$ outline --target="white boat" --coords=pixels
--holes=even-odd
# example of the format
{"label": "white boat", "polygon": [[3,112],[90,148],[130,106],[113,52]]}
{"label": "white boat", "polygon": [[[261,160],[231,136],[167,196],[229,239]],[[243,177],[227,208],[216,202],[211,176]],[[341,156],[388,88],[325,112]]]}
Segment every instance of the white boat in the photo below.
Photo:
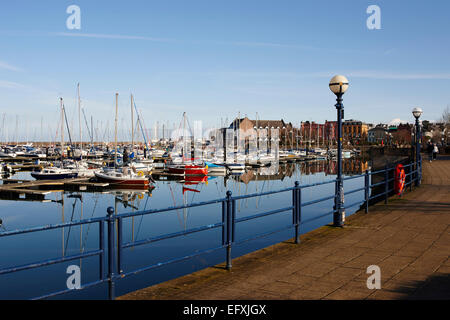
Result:
{"label": "white boat", "polygon": [[96,177],[99,181],[111,183],[109,184],[113,185],[131,187],[148,187],[150,183],[149,178],[145,176],[145,175],[142,171],[137,173],[134,172],[127,167],[123,167],[122,169],[108,169],[101,171],[95,171],[94,173]]}
{"label": "white boat", "polygon": [[14,158],[18,155],[10,149],[9,148],[5,148],[1,151],[0,152],[0,157],[10,158]]}
{"label": "white boat", "polygon": [[153,157],[161,157],[165,154],[165,150],[155,149],[151,149],[150,152],[150,156]]}
{"label": "white boat", "polygon": [[141,171],[145,173],[149,173],[153,168],[153,163],[145,162],[132,162],[128,165],[136,172],[137,172]]}

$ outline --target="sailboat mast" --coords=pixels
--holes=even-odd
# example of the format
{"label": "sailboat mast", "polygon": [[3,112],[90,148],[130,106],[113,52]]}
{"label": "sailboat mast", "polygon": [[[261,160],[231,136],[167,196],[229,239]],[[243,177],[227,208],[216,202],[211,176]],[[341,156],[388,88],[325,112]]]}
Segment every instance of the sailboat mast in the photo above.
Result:
{"label": "sailboat mast", "polygon": [[91,144],[93,148],[94,146],[94,134],[93,121],[93,117],[91,114],[91,134],[92,132],[91,140]]}
{"label": "sailboat mast", "polygon": [[60,98],[61,117],[61,168],[63,168],[63,163],[64,145],[64,113],[63,102],[63,98]]}
{"label": "sailboat mast", "polygon": [[182,154],[183,164],[185,161],[185,155],[187,155],[186,147],[187,145],[185,136],[186,122],[186,112],[184,112],[183,115],[183,137],[182,135],[183,143],[183,150]]}
{"label": "sailboat mast", "polygon": [[131,144],[131,149],[130,153],[133,153],[134,151],[134,119],[133,102],[133,96],[131,93],[131,131],[132,135]]}
{"label": "sailboat mast", "polygon": [[115,153],[114,168],[116,168],[117,158],[117,132],[118,110],[118,93],[116,93],[116,103],[115,120],[115,144],[114,142]]}
{"label": "sailboat mast", "polygon": [[81,108],[80,91],[80,85],[78,82],[77,89],[78,101],[78,105],[79,123],[79,128],[80,146],[80,157],[82,154],[82,134],[81,117]]}

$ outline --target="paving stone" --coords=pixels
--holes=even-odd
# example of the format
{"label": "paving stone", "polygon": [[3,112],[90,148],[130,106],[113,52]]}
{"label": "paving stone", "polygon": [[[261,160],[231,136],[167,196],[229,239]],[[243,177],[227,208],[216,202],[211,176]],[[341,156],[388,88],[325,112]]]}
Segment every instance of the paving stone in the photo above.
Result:
{"label": "paving stone", "polygon": [[361,300],[366,298],[370,295],[369,294],[368,292],[356,291],[341,289],[339,289],[324,297],[323,299],[332,300]]}

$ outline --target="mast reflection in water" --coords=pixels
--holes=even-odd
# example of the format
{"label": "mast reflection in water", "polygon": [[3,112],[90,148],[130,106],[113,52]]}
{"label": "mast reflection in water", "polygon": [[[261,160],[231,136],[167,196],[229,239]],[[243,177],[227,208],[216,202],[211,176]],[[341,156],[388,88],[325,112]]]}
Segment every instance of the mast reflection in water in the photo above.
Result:
{"label": "mast reflection in water", "polygon": [[[108,190],[92,193],[76,191],[51,192],[45,195],[0,194],[2,230],[11,230],[105,216],[107,207],[115,206],[115,214],[176,206],[225,197],[226,190],[232,191],[234,196],[264,192],[292,187],[297,180],[303,185],[335,179],[336,165],[331,160],[282,164],[267,167],[250,169],[241,175],[213,176],[174,181],[156,181],[154,190]],[[21,235],[1,239],[0,264],[2,268],[98,249],[98,225],[84,225]],[[20,299],[33,297],[66,288],[67,267],[73,263],[81,267],[82,283],[98,280],[98,256],[37,269],[0,276],[0,299]],[[123,242],[131,242],[219,222],[222,218],[221,203],[207,206],[183,209],[123,219]],[[178,238],[170,239],[147,245],[125,249],[122,258],[124,271],[129,271],[137,268],[182,256],[220,244],[222,235],[219,228]],[[192,272],[209,265],[224,262],[224,251],[218,251],[127,278],[117,283],[117,296],[122,294]],[[288,205],[293,200],[290,192],[244,199],[236,201],[236,219]],[[285,226],[292,221],[292,212],[285,212],[279,214],[240,223],[236,227],[236,241]],[[232,247],[234,257],[292,238],[294,233],[290,230]],[[334,194],[334,183],[302,190],[302,201],[309,201]],[[330,200],[303,208],[302,213],[303,220],[326,213],[332,209],[334,201]],[[107,298],[104,286],[67,294],[58,298],[73,298],[102,299]],[[344,163],[344,175],[362,174],[369,166],[368,162],[357,159],[346,159]],[[302,234],[333,221],[330,215],[299,227]],[[364,177],[343,182],[346,190],[364,186]],[[353,203],[363,199],[364,191],[346,196],[346,202]],[[25,172],[10,178],[18,179],[30,179]],[[347,216],[356,211],[357,207],[347,211]]]}

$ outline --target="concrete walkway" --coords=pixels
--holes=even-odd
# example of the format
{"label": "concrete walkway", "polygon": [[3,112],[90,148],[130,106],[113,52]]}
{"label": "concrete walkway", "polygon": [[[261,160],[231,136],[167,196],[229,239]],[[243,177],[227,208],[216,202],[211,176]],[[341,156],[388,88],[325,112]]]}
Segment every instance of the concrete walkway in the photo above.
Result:
{"label": "concrete walkway", "polygon": [[[400,198],[396,196],[391,198],[388,205],[378,204],[370,208],[369,214],[358,212],[347,219],[345,228],[339,229],[326,226],[301,236],[301,243],[296,245],[290,240],[252,253],[233,260],[233,269],[227,272],[221,265],[205,269],[198,272],[125,295],[118,299],[162,299],[181,300],[209,299],[226,300],[263,299],[267,300],[282,299],[450,299],[450,160],[438,160],[431,163],[424,162],[424,173],[422,186]],[[368,289],[366,283],[369,276],[366,272],[369,265],[378,265],[381,270],[381,289]]]}

